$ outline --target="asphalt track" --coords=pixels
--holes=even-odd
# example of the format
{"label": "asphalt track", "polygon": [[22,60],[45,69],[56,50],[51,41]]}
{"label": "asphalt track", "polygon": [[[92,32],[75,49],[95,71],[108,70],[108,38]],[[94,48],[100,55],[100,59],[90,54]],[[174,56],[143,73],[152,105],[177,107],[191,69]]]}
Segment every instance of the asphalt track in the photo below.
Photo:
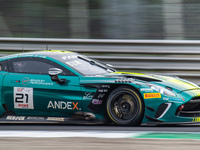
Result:
{"label": "asphalt track", "polygon": [[36,124],[38,125],[30,124],[0,124],[0,130],[6,130],[10,131],[15,130],[23,130],[36,131],[34,130],[41,131],[142,131],[149,132],[153,131],[160,132],[200,132],[200,124],[198,125],[181,125],[159,126],[153,126],[155,127],[148,126],[130,127],[123,126],[107,125],[46,125]]}
{"label": "asphalt track", "polygon": [[[11,149],[20,150],[53,150],[57,149],[62,150],[70,149],[71,150],[125,150],[129,149],[134,150],[144,150],[148,149],[159,150],[169,150],[173,149],[180,150],[186,150],[190,149],[195,150],[199,150],[200,144],[200,137],[196,140],[197,139],[166,139],[150,138],[146,139],[142,138],[141,139],[135,138],[106,138],[84,137],[42,137],[25,137],[21,136],[13,137],[5,137],[0,135],[0,146],[0,150],[13,150]],[[154,131],[159,133],[162,132],[168,133],[173,132],[178,134],[176,135],[183,133],[181,132],[192,133],[193,137],[194,133],[200,133],[200,125],[184,126],[162,126],[150,127],[146,126],[134,127],[128,127],[109,125],[57,125],[25,124],[0,124],[0,134],[4,131],[9,132],[17,132],[23,135],[24,130],[32,133],[41,131],[50,132],[77,132],[75,133],[87,132],[91,133],[98,132],[110,133],[114,131],[119,132],[154,132]],[[195,136],[199,136],[199,134]]]}

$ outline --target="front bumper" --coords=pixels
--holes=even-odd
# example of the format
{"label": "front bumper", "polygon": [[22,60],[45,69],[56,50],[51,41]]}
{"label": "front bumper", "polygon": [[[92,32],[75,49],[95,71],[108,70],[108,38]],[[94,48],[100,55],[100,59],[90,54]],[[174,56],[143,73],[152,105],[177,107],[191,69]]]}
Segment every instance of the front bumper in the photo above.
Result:
{"label": "front bumper", "polygon": [[158,106],[154,108],[154,105],[149,106],[146,106],[144,119],[143,120],[143,124],[147,124],[164,125],[170,125],[190,124],[200,124],[200,90],[189,90],[181,93],[177,96],[174,101],[170,100],[170,98],[167,99],[162,97],[163,101],[162,102],[158,101],[157,102]]}

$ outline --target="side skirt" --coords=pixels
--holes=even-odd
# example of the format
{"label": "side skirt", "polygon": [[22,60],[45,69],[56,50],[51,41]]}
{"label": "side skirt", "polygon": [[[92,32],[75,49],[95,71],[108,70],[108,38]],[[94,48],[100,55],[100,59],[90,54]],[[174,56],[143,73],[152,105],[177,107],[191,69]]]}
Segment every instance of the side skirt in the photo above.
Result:
{"label": "side skirt", "polygon": [[71,117],[51,117],[35,116],[20,116],[12,115],[8,115],[0,118],[0,123],[9,123],[13,124],[18,123],[24,124],[28,123],[33,124],[104,124],[104,120],[87,120],[82,117],[82,120],[81,118]]}

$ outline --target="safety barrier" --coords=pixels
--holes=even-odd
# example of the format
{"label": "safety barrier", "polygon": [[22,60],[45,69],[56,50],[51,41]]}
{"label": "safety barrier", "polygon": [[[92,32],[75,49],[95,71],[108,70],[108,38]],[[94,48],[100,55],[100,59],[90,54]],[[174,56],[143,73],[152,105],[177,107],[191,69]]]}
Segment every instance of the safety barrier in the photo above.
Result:
{"label": "safety barrier", "polygon": [[73,39],[60,39],[38,38],[0,38],[0,57],[11,53],[50,49],[68,50],[85,54],[94,59],[97,59],[109,64],[113,65],[116,69],[124,71],[156,73],[158,74],[171,75],[175,75],[192,81],[200,85],[200,41],[191,41],[169,40],[107,40]]}

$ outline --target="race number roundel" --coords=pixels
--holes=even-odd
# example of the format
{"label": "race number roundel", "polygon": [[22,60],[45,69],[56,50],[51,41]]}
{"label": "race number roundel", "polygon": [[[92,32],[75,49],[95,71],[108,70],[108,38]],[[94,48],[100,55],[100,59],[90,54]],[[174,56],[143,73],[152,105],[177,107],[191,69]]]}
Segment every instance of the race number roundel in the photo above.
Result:
{"label": "race number roundel", "polygon": [[15,87],[14,88],[14,108],[21,109],[34,109],[33,102],[33,88],[16,87]]}

